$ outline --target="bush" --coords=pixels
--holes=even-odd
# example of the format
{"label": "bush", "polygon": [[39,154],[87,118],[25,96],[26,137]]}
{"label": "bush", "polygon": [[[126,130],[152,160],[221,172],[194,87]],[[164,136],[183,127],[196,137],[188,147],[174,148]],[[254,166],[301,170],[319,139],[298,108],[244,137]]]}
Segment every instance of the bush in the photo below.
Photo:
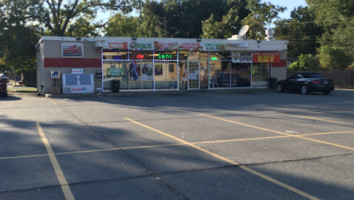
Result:
{"label": "bush", "polygon": [[343,70],[349,66],[352,62],[351,58],[348,56],[344,50],[339,48],[327,46],[323,46],[317,51],[319,51],[317,56],[319,60],[321,68],[322,68],[326,70]]}
{"label": "bush", "polygon": [[317,59],[313,56],[310,54],[300,54],[302,55],[298,56],[298,60],[294,62],[289,66],[289,70],[294,71],[314,71],[319,69],[319,63]]}

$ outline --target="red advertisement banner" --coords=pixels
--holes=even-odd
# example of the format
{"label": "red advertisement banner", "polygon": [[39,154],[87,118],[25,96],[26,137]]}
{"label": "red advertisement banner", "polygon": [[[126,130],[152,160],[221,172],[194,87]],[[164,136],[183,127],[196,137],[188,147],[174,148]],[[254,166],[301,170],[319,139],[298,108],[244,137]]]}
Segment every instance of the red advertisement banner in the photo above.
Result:
{"label": "red advertisement banner", "polygon": [[280,61],[280,53],[278,52],[254,52],[253,55],[253,62],[256,63],[279,63]]}

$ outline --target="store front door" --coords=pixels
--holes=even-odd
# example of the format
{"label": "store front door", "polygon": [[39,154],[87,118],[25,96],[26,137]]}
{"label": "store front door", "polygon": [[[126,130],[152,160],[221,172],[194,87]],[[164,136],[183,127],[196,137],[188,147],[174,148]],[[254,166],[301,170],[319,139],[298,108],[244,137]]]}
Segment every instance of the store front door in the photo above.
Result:
{"label": "store front door", "polygon": [[252,87],[266,87],[268,83],[267,79],[271,77],[271,64],[269,63],[257,63],[252,65]]}
{"label": "store front door", "polygon": [[199,89],[200,87],[200,78],[199,74],[200,70],[199,63],[198,61],[191,61],[187,63],[189,64],[188,69],[189,67],[188,73],[189,71],[188,78],[188,89]]}

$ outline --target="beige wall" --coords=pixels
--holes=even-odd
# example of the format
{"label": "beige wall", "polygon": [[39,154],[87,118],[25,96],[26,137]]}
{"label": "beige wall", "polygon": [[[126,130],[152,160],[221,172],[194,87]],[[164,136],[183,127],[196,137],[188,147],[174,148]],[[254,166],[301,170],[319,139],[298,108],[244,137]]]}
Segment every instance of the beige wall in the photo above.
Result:
{"label": "beige wall", "polygon": [[[45,93],[47,94],[51,94],[54,86],[54,80],[52,80],[50,76],[52,70],[56,71],[60,71],[61,75],[65,73],[71,73],[71,68],[44,68],[42,72],[44,82],[42,83],[46,83],[44,85]],[[102,86],[102,80],[100,79],[96,79],[96,71],[101,69],[91,68],[83,68],[84,73],[92,73],[94,78],[95,87],[93,88],[101,88]],[[58,87],[62,87],[62,79],[59,80],[56,80],[56,86]]]}
{"label": "beige wall", "polygon": [[287,75],[287,68],[283,67],[273,67],[272,70],[272,78],[277,78],[278,82],[280,80],[282,80],[286,79]]}
{"label": "beige wall", "polygon": [[61,44],[64,43],[83,43],[84,45],[84,57],[87,58],[99,58],[101,57],[101,53],[99,49],[97,48],[95,48],[95,42],[82,40],[65,41],[51,40],[44,40],[43,43],[44,52],[44,57],[47,58],[61,58]]}
{"label": "beige wall", "polygon": [[[44,68],[44,58],[62,58],[61,51],[61,43],[84,43],[84,58],[96,58],[101,59],[101,50],[95,47],[95,43],[91,41],[83,39],[82,41],[77,40],[73,40],[73,38],[63,38],[63,40],[52,40],[43,38],[37,45],[36,48],[37,53],[36,58],[37,56],[37,88],[39,92],[42,84],[44,87],[44,93],[49,94],[61,92],[62,83],[62,79],[56,80],[51,79],[51,71],[60,71],[61,75],[65,73],[71,73],[72,68],[67,67],[53,68]],[[85,73],[92,73],[94,76],[95,89],[100,88],[102,83],[101,79],[96,79],[96,71],[102,68],[82,68]],[[57,88],[55,92],[54,85],[55,84]]]}
{"label": "beige wall", "polygon": [[[272,78],[277,78],[278,82],[280,80],[283,80],[287,78],[287,66],[285,67],[272,67]],[[287,60],[287,53],[286,51],[282,51],[281,53],[280,51],[280,59],[283,60]]]}

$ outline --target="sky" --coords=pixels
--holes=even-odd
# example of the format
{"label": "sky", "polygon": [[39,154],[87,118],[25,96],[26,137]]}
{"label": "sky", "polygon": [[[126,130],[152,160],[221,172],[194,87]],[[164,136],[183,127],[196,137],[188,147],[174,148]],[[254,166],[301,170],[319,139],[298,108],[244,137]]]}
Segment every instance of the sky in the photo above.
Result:
{"label": "sky", "polygon": [[290,14],[293,9],[299,7],[299,6],[303,6],[303,7],[307,5],[306,1],[304,0],[262,0],[262,2],[269,2],[273,4],[273,5],[277,5],[288,8],[282,13],[279,13],[279,17],[283,19],[284,18],[288,19],[289,17],[290,19]]}

